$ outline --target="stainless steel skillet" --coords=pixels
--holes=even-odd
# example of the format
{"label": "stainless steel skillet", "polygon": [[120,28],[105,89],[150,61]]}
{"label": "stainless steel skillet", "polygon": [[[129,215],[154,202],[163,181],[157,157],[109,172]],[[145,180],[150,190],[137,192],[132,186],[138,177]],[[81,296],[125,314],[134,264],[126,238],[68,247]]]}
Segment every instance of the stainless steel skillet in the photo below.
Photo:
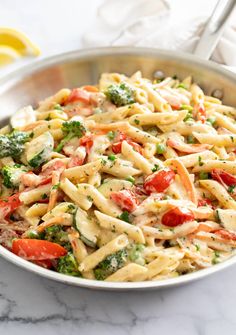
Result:
{"label": "stainless steel skillet", "polygon": [[[223,100],[225,104],[236,106],[236,75],[230,72],[219,65],[206,61],[200,59],[194,56],[177,52],[161,51],[156,49],[138,48],[115,47],[111,48],[103,48],[77,51],[55,56],[19,70],[0,80],[0,119],[2,124],[6,123],[9,116],[21,107],[28,104],[35,104],[40,100],[54,93],[62,87],[74,87],[90,83],[96,83],[101,73],[115,71],[129,75],[138,70],[142,71],[143,75],[151,78],[157,70],[163,71],[165,75],[170,76],[176,75],[181,78],[190,75],[204,88],[207,94],[211,94],[215,89],[219,89],[223,91]],[[113,290],[142,290],[153,289],[176,286],[193,281],[214,273],[236,263],[236,256],[230,259],[213,267],[172,279],[156,282],[115,283],[90,280],[71,277],[60,274],[40,267],[22,259],[0,246],[0,255],[11,262],[23,268],[47,278],[68,284],[94,289]]]}

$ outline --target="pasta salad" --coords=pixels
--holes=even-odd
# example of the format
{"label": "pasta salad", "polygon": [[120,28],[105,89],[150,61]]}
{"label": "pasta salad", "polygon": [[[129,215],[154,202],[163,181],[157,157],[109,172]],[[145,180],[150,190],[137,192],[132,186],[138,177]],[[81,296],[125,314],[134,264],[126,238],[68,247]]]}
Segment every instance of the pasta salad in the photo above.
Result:
{"label": "pasta salad", "polygon": [[0,130],[0,166],[1,170],[0,185],[0,243],[15,254],[42,267],[67,275],[106,281],[138,281],[159,280],[179,276],[211,266],[225,260],[233,255],[236,245],[236,109],[222,104],[221,100],[204,94],[202,89],[188,77],[183,80],[169,77],[154,81],[142,77],[142,73],[138,72],[130,77],[116,73],[103,73],[97,86],[84,86],[73,89],[63,89],[40,103],[37,109],[28,106],[21,109],[11,117],[10,124]]}

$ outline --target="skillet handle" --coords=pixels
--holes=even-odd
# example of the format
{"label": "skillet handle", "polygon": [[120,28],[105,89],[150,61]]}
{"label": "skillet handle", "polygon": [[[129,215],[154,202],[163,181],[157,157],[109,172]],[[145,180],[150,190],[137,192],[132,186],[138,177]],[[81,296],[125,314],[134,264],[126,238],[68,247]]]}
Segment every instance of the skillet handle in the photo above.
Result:
{"label": "skillet handle", "polygon": [[219,0],[209,20],[206,25],[206,26],[194,51],[194,54],[204,59],[209,59],[217,44],[222,34],[231,14],[236,3],[236,0]]}

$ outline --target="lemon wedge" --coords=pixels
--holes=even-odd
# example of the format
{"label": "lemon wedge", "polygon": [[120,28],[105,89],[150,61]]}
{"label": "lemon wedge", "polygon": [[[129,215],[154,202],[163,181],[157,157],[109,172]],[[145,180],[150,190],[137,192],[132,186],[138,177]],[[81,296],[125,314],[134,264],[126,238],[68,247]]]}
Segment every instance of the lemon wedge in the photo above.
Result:
{"label": "lemon wedge", "polygon": [[0,27],[0,46],[3,47],[7,46],[10,48],[15,49],[16,53],[18,53],[23,56],[26,55],[36,56],[40,55],[41,52],[37,45],[36,45],[23,33],[15,29],[11,28],[4,27]]}
{"label": "lemon wedge", "polygon": [[3,45],[0,45],[0,67],[7,65],[13,62],[20,57],[21,57],[21,55],[18,51],[11,47]]}

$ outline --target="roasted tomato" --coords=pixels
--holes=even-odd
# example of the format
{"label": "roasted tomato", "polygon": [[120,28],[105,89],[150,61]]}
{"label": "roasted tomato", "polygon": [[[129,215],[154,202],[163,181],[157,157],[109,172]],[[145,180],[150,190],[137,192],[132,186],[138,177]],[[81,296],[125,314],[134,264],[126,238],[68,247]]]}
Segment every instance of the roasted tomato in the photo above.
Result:
{"label": "roasted tomato", "polygon": [[21,202],[19,198],[20,194],[21,193],[17,193],[13,195],[8,197],[4,200],[0,200],[0,218],[4,218],[10,214],[21,205]]}
{"label": "roasted tomato", "polygon": [[223,185],[231,186],[236,185],[236,176],[233,175],[220,169],[213,169],[211,173],[212,178],[217,181]]}
{"label": "roasted tomato", "polygon": [[82,102],[86,104],[89,104],[90,102],[90,96],[89,92],[80,88],[76,88],[71,91],[71,92],[64,104],[67,105],[67,104],[71,104],[77,102]]}
{"label": "roasted tomato", "polygon": [[111,193],[110,198],[123,210],[127,210],[125,211],[131,212],[135,210],[138,204],[138,200],[134,192],[130,190],[122,190],[120,191]]}
{"label": "roasted tomato", "polygon": [[229,240],[236,241],[236,233],[230,232],[226,230],[222,229],[220,229],[213,232],[215,233],[215,234],[222,238],[226,240]]}
{"label": "roasted tomato", "polygon": [[14,239],[12,245],[12,252],[21,257],[28,260],[32,260],[37,261],[53,259],[58,258],[67,254],[67,250],[63,247],[58,244],[44,240],[32,239]]}
{"label": "roasted tomato", "polygon": [[199,199],[198,202],[198,207],[205,206],[207,206],[214,207],[211,200],[207,198],[203,198],[205,199]]}
{"label": "roasted tomato", "polygon": [[112,151],[116,154],[121,153],[122,142],[125,140],[133,147],[135,151],[140,152],[138,153],[142,154],[142,147],[137,143],[133,141],[132,140],[132,139],[126,136],[127,135],[122,132],[119,132],[115,139],[114,143],[112,145]]}
{"label": "roasted tomato", "polygon": [[193,221],[194,220],[194,216],[192,212],[188,209],[183,207],[176,207],[166,212],[162,217],[162,224],[169,227],[175,227],[189,221]]}
{"label": "roasted tomato", "polygon": [[166,168],[155,172],[147,177],[145,180],[144,184],[144,188],[147,194],[150,194],[154,192],[164,192],[170,185],[174,180],[175,176],[175,175],[174,171],[168,168]]}

